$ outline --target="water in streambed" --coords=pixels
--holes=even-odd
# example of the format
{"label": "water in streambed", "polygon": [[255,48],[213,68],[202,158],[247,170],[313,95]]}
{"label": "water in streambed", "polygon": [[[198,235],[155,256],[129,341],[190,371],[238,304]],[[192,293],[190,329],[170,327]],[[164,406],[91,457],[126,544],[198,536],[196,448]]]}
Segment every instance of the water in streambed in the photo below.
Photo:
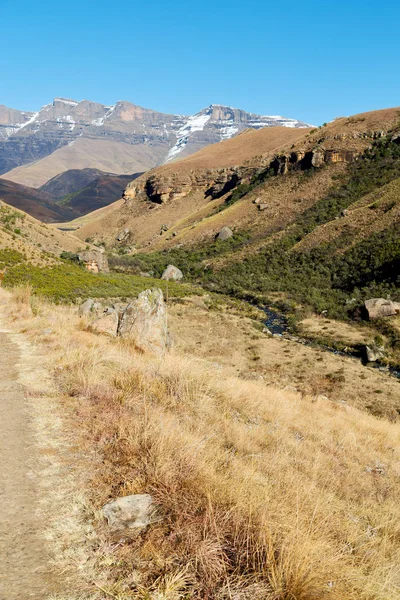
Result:
{"label": "water in streambed", "polygon": [[[277,337],[281,337],[300,344],[310,346],[316,346],[321,349],[339,356],[345,356],[357,359],[365,365],[364,357],[362,351],[342,351],[321,343],[303,338],[292,333],[286,317],[275,309],[274,309],[266,305],[263,309],[266,316],[264,323],[269,333]],[[368,363],[368,366],[372,368],[376,368],[387,374],[400,379],[400,372],[399,368],[393,367],[384,367],[378,363]]]}

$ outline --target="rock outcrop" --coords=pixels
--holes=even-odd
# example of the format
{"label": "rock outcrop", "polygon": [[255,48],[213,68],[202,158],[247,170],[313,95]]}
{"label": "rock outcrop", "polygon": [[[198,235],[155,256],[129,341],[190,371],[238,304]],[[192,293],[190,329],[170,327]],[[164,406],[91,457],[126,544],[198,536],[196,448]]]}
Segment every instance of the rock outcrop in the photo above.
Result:
{"label": "rock outcrop", "polygon": [[156,513],[156,509],[152,497],[148,494],[137,494],[124,497],[120,497],[113,501],[106,504],[102,510],[103,514],[106,519],[111,530],[115,532],[120,532],[126,530],[133,530],[137,532],[146,528],[153,522],[157,520]]}
{"label": "rock outcrop", "polygon": [[166,280],[178,281],[183,279],[183,275],[182,271],[173,265],[168,265],[166,269],[164,271],[161,277],[161,279]]}
{"label": "rock outcrop", "polygon": [[324,150],[318,147],[310,151],[298,151],[272,157],[259,157],[256,164],[227,167],[216,169],[201,169],[173,172],[160,169],[147,176],[142,176],[128,184],[123,196],[127,205],[134,200],[150,201],[157,204],[164,204],[186,197],[191,193],[197,191],[203,191],[205,198],[216,199],[232,191],[240,184],[249,182],[254,176],[264,174],[283,175],[292,170],[307,170],[313,167],[318,168],[326,164],[341,162],[350,163],[357,159],[359,152],[348,150]]}
{"label": "rock outcrop", "polygon": [[131,339],[139,350],[156,354],[163,354],[169,346],[170,340],[167,327],[167,312],[161,288],[147,289],[140,293],[137,298],[129,303],[116,303],[110,306],[106,306],[89,298],[78,307],[78,315],[90,318],[90,329],[95,332],[113,337],[119,336],[125,338]]}
{"label": "rock outcrop", "polygon": [[226,168],[191,170],[187,172],[157,172],[147,176],[143,176],[130,183],[124,193],[124,198],[128,204],[134,199],[149,200],[157,204],[164,204],[188,196],[192,191],[203,190],[206,197],[214,200],[235,188],[242,180],[247,179],[258,172],[259,168],[238,166]]}
{"label": "rock outcrop", "polygon": [[136,199],[162,204],[183,198],[196,191],[202,191],[206,198],[215,199],[226,194],[242,183],[247,183],[256,175],[283,175],[292,170],[302,170],[319,169],[325,165],[354,162],[376,140],[390,132],[398,118],[394,108],[387,111],[378,111],[350,118],[342,118],[323,127],[310,131],[292,144],[282,145],[282,152],[274,154],[274,150],[252,155],[244,160],[215,168],[207,168],[199,166],[192,167],[189,161],[186,168],[183,162],[174,170],[160,167],[130,184],[125,191],[124,197],[127,203]]}
{"label": "rock outcrop", "polygon": [[161,289],[156,288],[141,292],[136,300],[130,303],[126,308],[121,317],[118,329],[118,333],[121,337],[132,339],[136,347],[143,352],[150,352],[156,354],[163,354],[166,350],[168,337],[167,326],[167,313]]}
{"label": "rock outcrop", "polygon": [[395,316],[399,312],[400,312],[399,308],[398,303],[394,303],[390,300],[382,298],[375,298],[373,299],[369,299],[365,301],[365,308],[367,313],[370,320],[387,317]]}

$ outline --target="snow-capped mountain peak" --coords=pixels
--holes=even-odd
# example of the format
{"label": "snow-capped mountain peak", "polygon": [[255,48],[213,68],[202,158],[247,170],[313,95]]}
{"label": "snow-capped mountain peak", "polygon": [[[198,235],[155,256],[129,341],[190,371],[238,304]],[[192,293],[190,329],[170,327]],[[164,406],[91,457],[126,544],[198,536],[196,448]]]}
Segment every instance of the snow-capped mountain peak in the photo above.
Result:
{"label": "snow-capped mountain peak", "polygon": [[[70,154],[76,156],[82,151],[83,159],[74,159],[74,163],[90,167],[91,163],[86,154],[86,148],[90,146],[93,157],[98,152],[100,157],[108,156],[107,170],[118,173],[122,170],[131,173],[182,158],[208,145],[228,139],[247,128],[257,129],[279,125],[287,127],[306,127],[306,123],[279,116],[260,116],[235,108],[218,104],[212,104],[189,116],[166,114],[143,108],[126,101],[119,101],[110,106],[86,100],[79,101],[71,98],[55,97],[53,101],[34,112],[14,110],[0,105],[0,175],[8,173],[16,167],[41,160],[64,147],[70,165]],[[25,179],[30,185],[41,179],[34,176]],[[117,146],[121,154],[114,152]]]}
{"label": "snow-capped mountain peak", "polygon": [[174,146],[170,149],[166,158],[165,163],[175,159],[187,149],[188,144],[196,138],[200,137],[198,132],[203,132],[205,129],[213,138],[211,143],[225,140],[230,138],[247,128],[260,129],[266,127],[278,126],[291,127],[308,127],[309,125],[298,120],[279,116],[263,116],[257,115],[235,108],[217,104],[212,104],[193,115],[187,118],[183,117],[183,124],[175,131],[176,139]]}

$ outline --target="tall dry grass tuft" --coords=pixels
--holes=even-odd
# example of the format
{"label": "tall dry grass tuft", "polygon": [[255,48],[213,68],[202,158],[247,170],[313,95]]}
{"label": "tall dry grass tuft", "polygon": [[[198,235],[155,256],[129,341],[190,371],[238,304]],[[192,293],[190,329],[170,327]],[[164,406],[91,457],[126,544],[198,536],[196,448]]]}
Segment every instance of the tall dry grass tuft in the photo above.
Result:
{"label": "tall dry grass tuft", "polygon": [[27,317],[31,316],[32,312],[32,308],[31,304],[32,298],[32,289],[31,285],[27,284],[14,287],[11,292],[12,298],[13,303],[19,312],[21,317]]}
{"label": "tall dry grass tuft", "polygon": [[138,537],[114,543],[99,515],[96,524],[102,576],[117,585],[121,598],[231,600],[394,600],[398,597],[400,554],[400,459],[398,426],[348,407],[267,386],[262,382],[252,382],[224,376],[219,370],[194,358],[171,354],[161,361],[136,353],[121,341],[107,339],[83,330],[71,309],[43,305],[37,315],[17,321],[39,342],[45,325],[51,323],[52,334],[46,336],[46,347],[66,410],[69,414],[77,447],[86,459],[84,476],[88,499],[95,515],[107,501],[118,496],[137,493],[151,493],[163,518]]}

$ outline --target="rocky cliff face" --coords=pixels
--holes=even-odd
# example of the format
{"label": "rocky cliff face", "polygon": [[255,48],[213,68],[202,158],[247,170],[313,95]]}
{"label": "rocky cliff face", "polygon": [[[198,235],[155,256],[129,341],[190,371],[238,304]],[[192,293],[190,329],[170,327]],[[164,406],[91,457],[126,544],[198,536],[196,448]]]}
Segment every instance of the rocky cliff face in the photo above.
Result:
{"label": "rocky cliff face", "polygon": [[134,199],[147,200],[159,204],[163,204],[186,196],[194,191],[202,190],[206,197],[216,198],[226,193],[255,174],[259,169],[252,167],[239,166],[226,168],[201,170],[185,172],[154,173],[148,177],[142,177],[135,181],[130,183],[124,193],[124,198],[127,203]]}
{"label": "rocky cliff face", "polygon": [[30,119],[34,113],[20,111],[13,109],[8,108],[4,105],[0,105],[0,140],[6,139],[18,131],[21,125],[26,124]]}
{"label": "rocky cliff face", "polygon": [[[361,153],[375,140],[386,135],[387,130],[354,132],[335,134],[324,134],[322,128],[314,131],[307,140],[300,143],[293,150],[274,155],[259,156],[251,165],[244,165],[215,169],[207,169],[185,170],[181,168],[177,171],[158,169],[130,183],[124,193],[124,197],[127,204],[136,199],[162,204],[187,196],[192,192],[201,190],[209,199],[215,199],[234,189],[239,184],[249,182],[253,176],[268,170],[274,175],[283,175],[292,170],[306,170],[340,162],[349,163],[357,160]],[[358,143],[352,147],[353,141]]]}
{"label": "rocky cliff face", "polygon": [[[149,147],[148,168],[184,157],[208,145],[231,137],[247,128],[256,129],[281,125],[288,127],[306,127],[305,123],[292,119],[276,116],[267,117],[251,114],[239,109],[216,105],[212,105],[192,116],[170,115],[142,108],[125,101],[121,101],[112,106],[106,106],[95,102],[85,101],[78,102],[71,99],[57,98],[51,103],[44,106],[37,112],[23,112],[0,106],[0,174],[6,174],[16,167],[42,159],[64,146],[72,147],[79,138],[87,138],[91,140],[108,141],[140,147],[141,151]],[[126,164],[125,173],[135,172],[134,165]]]}

